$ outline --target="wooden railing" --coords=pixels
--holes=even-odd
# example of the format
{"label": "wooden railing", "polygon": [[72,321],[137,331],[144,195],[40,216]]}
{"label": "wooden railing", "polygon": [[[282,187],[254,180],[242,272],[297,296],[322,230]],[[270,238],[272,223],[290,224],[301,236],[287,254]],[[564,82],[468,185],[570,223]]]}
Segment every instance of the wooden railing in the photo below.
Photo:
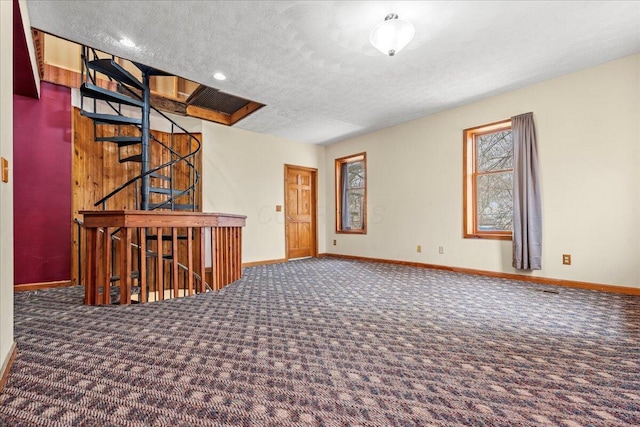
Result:
{"label": "wooden railing", "polygon": [[[86,242],[84,246],[85,272],[85,304],[96,305],[113,303],[112,296],[122,304],[137,302],[142,303],[186,296],[218,289],[241,278],[242,274],[241,264],[242,230],[246,222],[246,216],[219,213],[136,211],[83,211]],[[210,283],[205,282],[207,257],[210,261],[211,275]]]}

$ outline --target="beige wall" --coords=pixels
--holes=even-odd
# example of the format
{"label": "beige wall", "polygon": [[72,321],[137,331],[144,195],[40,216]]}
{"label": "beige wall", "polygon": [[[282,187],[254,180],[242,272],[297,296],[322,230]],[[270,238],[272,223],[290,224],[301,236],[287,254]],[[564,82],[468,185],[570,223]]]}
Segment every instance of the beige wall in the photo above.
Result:
{"label": "beige wall", "polygon": [[44,60],[45,63],[61,68],[78,72],[81,70],[81,46],[77,44],[45,33],[44,36],[44,43],[45,47],[44,52],[45,55]]}
{"label": "beige wall", "polygon": [[[635,55],[485,100],[329,146],[326,151],[327,243],[337,238],[337,246],[328,245],[328,252],[435,264],[510,273],[516,272],[511,266],[511,241],[462,239],[462,129],[504,119],[533,110],[538,132],[543,208],[543,270],[532,273],[538,276],[627,286],[640,287],[640,126],[640,55]],[[335,234],[334,178],[332,172],[334,158],[367,151],[369,233],[365,236]],[[573,265],[562,266],[562,253],[572,254]],[[444,254],[438,254],[438,246],[444,246]],[[422,245],[422,253],[415,252],[418,244]]]}
{"label": "beige wall", "polygon": [[[202,123],[203,142],[203,211],[220,212],[248,215],[247,225],[243,233],[243,262],[249,262],[284,259],[285,254],[284,201],[284,164],[318,168],[318,193],[318,234],[319,252],[325,252],[326,222],[324,209],[326,192],[324,186],[326,178],[325,170],[324,147],[290,141],[283,138],[261,134],[207,122]],[[283,205],[283,212],[276,212],[276,205]]]}
{"label": "beige wall", "polygon": [[[13,329],[13,189],[11,178],[8,184],[0,182],[0,376],[2,375],[14,342]],[[7,1],[0,1],[0,156],[8,159],[11,168],[13,163],[13,86],[12,82],[13,62],[12,54],[13,50],[12,39],[12,12],[13,2]]]}

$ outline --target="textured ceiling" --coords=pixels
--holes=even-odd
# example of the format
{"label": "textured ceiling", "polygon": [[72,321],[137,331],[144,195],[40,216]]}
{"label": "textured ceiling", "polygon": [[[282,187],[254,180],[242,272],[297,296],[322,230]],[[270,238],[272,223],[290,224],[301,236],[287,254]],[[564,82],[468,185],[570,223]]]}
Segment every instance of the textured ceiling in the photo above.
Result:
{"label": "textured ceiling", "polygon": [[[635,53],[640,52],[640,1],[502,1],[498,2],[296,1],[27,1],[31,22],[34,27],[61,37],[150,65],[237,96],[266,104],[262,109],[238,123],[236,127],[312,143],[329,143],[403,122]],[[407,48],[394,57],[384,56],[368,43],[369,31],[391,11],[411,21],[416,29],[416,37]],[[117,43],[124,36],[138,44],[135,48],[127,48]],[[223,71],[228,79],[221,83],[212,77],[215,71]]]}

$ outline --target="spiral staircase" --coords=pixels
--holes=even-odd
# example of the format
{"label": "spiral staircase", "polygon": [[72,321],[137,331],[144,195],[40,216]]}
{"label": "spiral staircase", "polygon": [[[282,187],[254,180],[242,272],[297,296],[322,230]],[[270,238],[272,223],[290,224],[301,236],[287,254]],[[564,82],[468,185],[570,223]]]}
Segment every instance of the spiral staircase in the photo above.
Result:
{"label": "spiral staircase", "polygon": [[[135,211],[198,211],[196,192],[200,174],[196,167],[195,157],[201,149],[201,143],[198,138],[160,111],[152,106],[150,82],[152,76],[167,76],[165,72],[134,62],[106,55],[87,47],[82,47],[81,115],[93,120],[95,143],[117,144],[119,163],[135,163],[140,165],[139,173],[116,188],[103,190],[108,193],[95,202],[95,206],[107,212],[111,200],[122,191],[135,189]],[[151,286],[139,286],[151,280],[146,276],[156,271],[162,271],[165,264],[165,273],[160,273],[151,281],[155,281],[156,300],[165,298],[165,289],[175,289],[195,279],[201,283],[200,289],[206,290],[211,289],[202,276],[195,273],[185,263],[177,261],[179,257],[184,258],[176,241],[195,240],[192,233],[177,234],[175,230],[159,227],[139,227],[132,237],[123,235],[124,227],[101,227],[100,232],[106,237],[100,240],[107,241],[104,255],[108,280],[97,292],[107,296],[103,299],[108,303],[126,303],[150,300]],[[167,144],[154,136],[151,131],[151,111],[155,116],[167,121],[171,129],[171,143]],[[127,250],[137,253],[134,263],[139,267],[122,272],[118,261]],[[188,136],[188,148],[176,149],[173,143],[174,135]],[[153,155],[153,159],[166,159],[163,163],[154,164],[150,154],[152,149],[162,155]],[[181,186],[177,186],[176,171],[179,167],[183,177]],[[160,268],[147,273],[145,266],[153,262]],[[188,184],[184,184],[184,170],[188,174]],[[135,300],[137,294],[145,291],[146,295]],[[122,297],[125,282],[127,289],[126,297]]]}
{"label": "spiral staircase", "polygon": [[[151,95],[150,80],[152,76],[167,76],[165,72],[128,60],[140,72],[141,78],[136,77],[122,64],[124,60],[112,56],[102,57],[94,50],[83,46],[82,55],[81,114],[93,120],[95,141],[117,144],[120,163],[135,162],[140,164],[140,173],[117,188],[113,189],[94,204],[107,209],[109,200],[121,191],[134,185],[137,187],[137,209],[144,210],[198,211],[196,200],[196,187],[200,179],[200,174],[195,165],[194,160],[201,147],[201,142],[196,137],[150,104]],[[190,143],[187,152],[179,152],[153,136],[150,127],[151,110],[171,125],[171,137],[178,133],[188,136]],[[174,188],[174,170],[179,165],[186,165],[189,172],[189,184],[183,188]],[[150,159],[151,144],[158,144],[168,155],[161,157],[170,159],[162,164],[151,164]],[[98,130],[101,125],[117,125],[117,133],[103,137]],[[98,85],[102,76],[106,76],[111,85],[117,87],[117,92]],[[151,194],[161,194],[163,199],[155,204],[151,202]],[[139,147],[135,154],[130,154],[129,147]],[[123,148],[127,148],[127,155],[119,155]]]}

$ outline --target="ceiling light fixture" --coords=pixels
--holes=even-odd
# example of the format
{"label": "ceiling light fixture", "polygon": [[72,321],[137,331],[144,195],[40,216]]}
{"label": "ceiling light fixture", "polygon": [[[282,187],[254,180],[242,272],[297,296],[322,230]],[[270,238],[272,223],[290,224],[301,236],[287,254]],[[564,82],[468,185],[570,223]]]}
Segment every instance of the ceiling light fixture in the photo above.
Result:
{"label": "ceiling light fixture", "polygon": [[131,47],[135,47],[135,43],[131,40],[127,38],[124,37],[120,39],[120,43],[126,47],[133,48]]}
{"label": "ceiling light fixture", "polygon": [[390,13],[385,18],[385,20],[374,27],[370,34],[370,42],[374,47],[386,55],[393,56],[409,44],[415,35],[415,27],[408,21],[398,19],[398,15],[394,13]]}
{"label": "ceiling light fixture", "polygon": [[213,76],[216,80],[220,80],[221,81],[226,80],[226,76],[222,73],[221,72],[217,72],[213,74]]}

